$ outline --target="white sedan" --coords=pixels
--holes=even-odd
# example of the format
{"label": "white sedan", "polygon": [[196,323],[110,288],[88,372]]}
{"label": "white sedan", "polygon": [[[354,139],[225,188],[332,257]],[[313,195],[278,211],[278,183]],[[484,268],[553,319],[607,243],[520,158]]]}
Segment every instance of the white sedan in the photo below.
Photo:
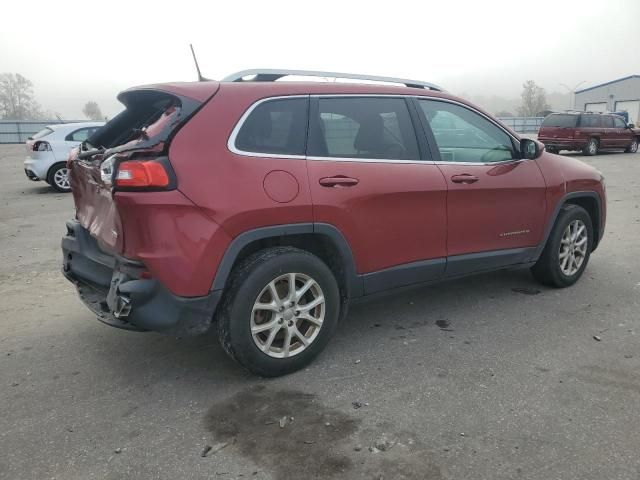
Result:
{"label": "white sedan", "polygon": [[70,150],[89,137],[102,126],[105,122],[86,122],[82,123],[71,123],[50,125],[28,139],[26,143],[27,156],[24,162],[25,173],[29,179],[35,181],[44,180],[56,190],[60,192],[67,192],[71,191],[66,163]]}

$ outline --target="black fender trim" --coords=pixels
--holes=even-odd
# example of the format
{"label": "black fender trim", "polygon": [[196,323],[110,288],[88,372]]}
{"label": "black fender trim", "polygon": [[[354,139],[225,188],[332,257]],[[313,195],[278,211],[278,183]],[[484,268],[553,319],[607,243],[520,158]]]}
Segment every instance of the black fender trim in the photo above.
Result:
{"label": "black fender trim", "polygon": [[602,223],[602,208],[601,199],[598,193],[593,191],[578,191],[565,194],[558,202],[545,229],[543,241],[538,246],[535,252],[535,256],[530,260],[535,261],[539,258],[547,243],[549,237],[562,207],[568,202],[566,201],[576,198],[583,198],[587,197],[595,199],[597,206],[597,211],[596,211],[598,226],[598,232],[593,232],[596,236],[594,243],[593,250],[597,247],[604,233],[604,226]]}
{"label": "black fender trim", "polygon": [[244,247],[255,241],[270,238],[293,235],[312,234],[328,237],[339,253],[344,267],[345,279],[349,298],[363,296],[363,282],[356,269],[352,251],[347,241],[340,231],[335,226],[324,223],[299,223],[297,224],[286,224],[259,228],[247,231],[234,238],[222,258],[212,284],[211,290],[215,291],[224,289],[232,268],[238,256]]}

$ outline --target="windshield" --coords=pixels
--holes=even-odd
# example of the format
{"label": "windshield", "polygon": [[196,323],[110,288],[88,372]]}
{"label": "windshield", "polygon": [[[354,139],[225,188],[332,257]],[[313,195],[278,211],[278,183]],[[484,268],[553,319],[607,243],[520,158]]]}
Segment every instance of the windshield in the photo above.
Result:
{"label": "windshield", "polygon": [[542,127],[550,127],[571,128],[576,127],[578,115],[564,114],[554,114],[548,116],[544,119],[542,123]]}

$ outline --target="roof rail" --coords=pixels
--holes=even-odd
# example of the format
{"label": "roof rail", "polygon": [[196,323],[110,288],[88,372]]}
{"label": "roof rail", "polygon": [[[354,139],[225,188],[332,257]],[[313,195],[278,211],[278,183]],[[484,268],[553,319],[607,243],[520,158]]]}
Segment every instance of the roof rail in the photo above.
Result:
{"label": "roof rail", "polygon": [[[434,84],[427,82],[389,77],[333,72],[297,70],[275,69],[249,69],[234,73],[222,79],[225,82],[272,82],[286,76],[308,76],[338,78],[373,81],[403,84],[408,87],[419,88],[423,88],[438,91],[444,91],[444,89]],[[247,81],[243,79],[249,76],[255,77]]]}

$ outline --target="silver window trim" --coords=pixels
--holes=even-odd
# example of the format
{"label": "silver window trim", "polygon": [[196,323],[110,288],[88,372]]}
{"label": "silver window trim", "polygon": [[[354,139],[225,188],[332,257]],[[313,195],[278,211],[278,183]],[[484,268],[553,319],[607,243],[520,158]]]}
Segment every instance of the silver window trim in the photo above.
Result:
{"label": "silver window trim", "polygon": [[238,134],[244,123],[253,110],[263,103],[273,100],[304,98],[339,98],[343,97],[378,98],[409,98],[433,100],[454,104],[468,109],[481,116],[505,133],[518,144],[521,140],[492,118],[480,111],[461,102],[436,96],[428,95],[377,94],[328,94],[282,95],[262,98],[256,101],[245,111],[236,124],[227,142],[227,148],[234,154],[251,157],[309,160],[314,161],[329,161],[375,163],[422,164],[483,166],[490,165],[497,165],[520,162],[529,159],[514,159],[492,162],[462,162],[427,159],[423,160],[400,160],[386,159],[316,156],[281,154],[250,152],[238,149],[235,145]]}

